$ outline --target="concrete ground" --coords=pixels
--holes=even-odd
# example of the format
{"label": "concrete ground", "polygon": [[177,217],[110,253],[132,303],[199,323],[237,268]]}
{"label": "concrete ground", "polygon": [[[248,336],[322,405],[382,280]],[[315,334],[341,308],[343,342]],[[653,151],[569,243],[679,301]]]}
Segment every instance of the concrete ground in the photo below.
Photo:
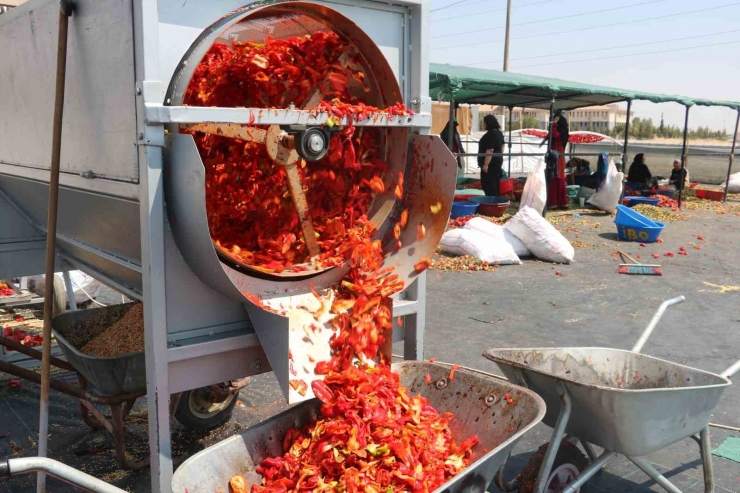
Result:
{"label": "concrete ground", "polygon": [[[739,358],[740,334],[740,212],[734,211],[721,215],[711,211],[691,211],[686,221],[669,222],[660,245],[619,244],[611,216],[581,210],[579,218],[572,215],[555,216],[554,223],[572,241],[579,241],[574,264],[561,266],[526,259],[523,265],[502,267],[493,272],[429,272],[424,356],[499,374],[497,366],[480,356],[487,347],[597,346],[630,349],[662,300],[684,294],[687,302],[669,309],[646,345],[644,353],[717,373]],[[80,420],[75,402],[53,391],[50,455],[131,491],[146,491],[149,483],[149,470],[129,473],[117,470],[106,431],[91,432]],[[178,463],[192,453],[264,419],[285,408],[272,374],[255,377],[241,396],[232,421],[220,429],[206,434],[187,433],[175,427],[172,443]],[[0,457],[34,455],[37,432],[38,386],[26,383],[19,389],[8,389],[4,382],[0,384]],[[685,439],[647,457],[648,461],[684,491],[700,492],[704,488],[697,444]],[[623,457],[617,457],[584,488],[593,492],[662,491],[654,482]],[[510,479],[516,475],[537,447],[549,440],[551,429],[542,424],[526,435],[516,447],[505,472]],[[661,263],[664,276],[619,276],[612,253],[619,247],[646,263]],[[728,387],[712,418],[712,422],[740,428],[740,388]],[[740,464],[714,456],[717,492],[740,492]],[[128,438],[139,458],[146,455],[146,409],[142,402],[135,408]],[[0,493],[24,493],[36,490],[31,476],[0,483]],[[713,448],[730,435],[729,431],[712,427]],[[53,481],[53,492],[73,491],[68,487]],[[683,245],[689,255],[663,256],[667,251],[677,254]]]}

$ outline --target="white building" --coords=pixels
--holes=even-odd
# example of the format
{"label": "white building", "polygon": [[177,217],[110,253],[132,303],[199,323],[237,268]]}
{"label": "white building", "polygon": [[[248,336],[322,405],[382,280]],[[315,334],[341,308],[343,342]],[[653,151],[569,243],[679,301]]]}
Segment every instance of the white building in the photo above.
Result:
{"label": "white building", "polygon": [[626,124],[627,113],[626,109],[617,104],[610,104],[602,106],[593,106],[581,108],[568,112],[570,127],[571,130],[585,130],[603,133],[613,130],[616,124]]}

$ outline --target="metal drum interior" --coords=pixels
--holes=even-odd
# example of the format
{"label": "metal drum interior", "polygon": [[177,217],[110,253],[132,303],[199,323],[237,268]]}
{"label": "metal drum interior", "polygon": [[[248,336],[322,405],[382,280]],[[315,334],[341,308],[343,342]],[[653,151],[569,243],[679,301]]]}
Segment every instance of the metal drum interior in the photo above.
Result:
{"label": "metal drum interior", "polygon": [[[350,68],[363,76],[359,79],[349,79],[346,89],[356,100],[377,108],[386,108],[402,101],[398,83],[386,59],[370,38],[351,21],[334,11],[323,6],[300,2],[290,2],[239,10],[228,15],[204,31],[185,56],[176,71],[166,97],[166,104],[176,106],[181,105],[198,106],[192,96],[193,92],[189,87],[199,64],[214,46],[220,44],[229,48],[248,43],[259,46],[271,40],[283,40],[320,33],[338,36],[347,46],[347,53],[351,54]],[[378,158],[387,163],[388,168],[383,175],[387,193],[378,193],[366,209],[367,218],[379,228],[379,236],[384,234],[389,228],[386,222],[394,206],[395,198],[392,192],[396,176],[406,171],[406,158],[409,138],[407,128],[397,128],[365,126],[356,132],[376,132]],[[227,271],[232,280],[240,273],[264,280],[295,282],[333,269],[304,262],[296,263],[299,269],[275,272],[252,265],[233,253],[233,249],[226,248],[213,240],[212,246],[220,261],[228,267]],[[286,90],[278,107],[300,109],[307,98],[298,96]],[[166,191],[171,222],[182,221],[182,213],[174,221],[169,199],[172,194],[189,193],[171,185]],[[251,108],[264,108],[259,113],[271,111],[256,97],[242,105]],[[166,163],[168,174],[181,172],[179,163],[170,158]],[[180,250],[191,248],[191,242],[175,233]],[[171,125],[168,130],[170,135],[181,134],[181,126]],[[208,230],[197,233],[211,237],[213,225],[209,215]],[[334,96],[322,90],[321,99],[328,101]],[[312,192],[304,181],[303,187],[308,197]],[[255,227],[260,225],[244,223],[244,228]],[[202,167],[203,150],[199,148]],[[306,176],[311,166],[309,162],[306,166]],[[177,137],[194,138],[186,134]]]}

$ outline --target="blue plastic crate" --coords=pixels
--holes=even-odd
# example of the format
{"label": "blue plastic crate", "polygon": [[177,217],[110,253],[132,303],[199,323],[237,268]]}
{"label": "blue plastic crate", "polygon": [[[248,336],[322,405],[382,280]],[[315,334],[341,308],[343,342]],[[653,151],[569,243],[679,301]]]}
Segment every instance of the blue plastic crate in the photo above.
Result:
{"label": "blue plastic crate", "polygon": [[624,198],[627,202],[627,206],[632,207],[639,204],[645,204],[653,206],[657,206],[660,199],[650,197],[634,196],[627,196]]}

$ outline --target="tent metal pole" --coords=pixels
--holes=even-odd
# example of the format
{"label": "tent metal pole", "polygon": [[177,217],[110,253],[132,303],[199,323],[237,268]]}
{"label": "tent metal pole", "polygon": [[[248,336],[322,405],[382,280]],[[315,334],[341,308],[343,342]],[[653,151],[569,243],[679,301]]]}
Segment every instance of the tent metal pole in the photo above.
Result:
{"label": "tent metal pole", "polygon": [[[553,97],[550,106],[549,110],[548,129],[548,137],[546,159],[546,165],[550,154],[552,146],[553,133],[552,130],[553,115],[554,111],[555,97]],[[548,199],[546,198],[545,206],[542,212],[542,216],[545,217],[548,206]],[[549,183],[545,179],[546,187],[547,197],[549,197]]]}
{"label": "tent metal pole", "polygon": [[[512,140],[512,120],[513,106],[509,108],[509,115],[507,127],[508,129],[508,177],[511,178],[511,163],[512,143],[511,138]],[[737,134],[737,129],[736,132]]]}
{"label": "tent metal pole", "polygon": [[[681,163],[682,177],[685,170],[687,152],[688,122],[690,106],[686,106],[685,119],[683,137],[682,151],[681,158]],[[678,208],[680,209],[682,205],[682,193],[684,186],[679,186]]]}
{"label": "tent metal pole", "polygon": [[[628,161],[628,154],[629,134],[630,126],[631,108],[632,100],[627,100],[627,106],[624,141],[623,147],[622,158],[622,162],[623,182],[625,181],[628,175],[627,171]],[[623,203],[623,201],[625,194],[625,190],[623,185],[619,204]]]}
{"label": "tent metal pole", "polygon": [[448,140],[447,144],[450,151],[452,151],[454,138],[454,120],[455,116],[454,99],[450,93],[450,105],[448,126],[449,130],[448,135]]}
{"label": "tent metal pole", "polygon": [[740,109],[738,109],[737,113],[735,129],[733,136],[733,138],[730,155],[726,181],[724,191],[723,202],[726,202],[729,184],[732,168],[734,162],[734,158],[737,140],[737,135],[739,130],[740,124]]}

